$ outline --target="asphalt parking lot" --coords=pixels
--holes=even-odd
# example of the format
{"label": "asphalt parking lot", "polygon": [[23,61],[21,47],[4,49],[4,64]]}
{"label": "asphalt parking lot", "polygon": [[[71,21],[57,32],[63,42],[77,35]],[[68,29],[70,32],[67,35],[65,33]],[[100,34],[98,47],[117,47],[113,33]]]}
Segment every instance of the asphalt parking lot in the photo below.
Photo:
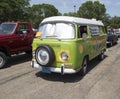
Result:
{"label": "asphalt parking lot", "polygon": [[0,99],[120,99],[120,39],[117,44],[112,47],[108,48],[106,52],[106,56],[104,60],[102,61],[94,60],[90,62],[90,66],[89,66],[87,75],[83,77],[77,74],[67,75],[62,75],[54,73],[50,74],[46,74],[42,73],[35,69],[30,66],[31,58],[29,55],[24,54],[17,56],[12,57],[14,58],[9,59],[9,63],[7,64],[6,68],[0,69]]}

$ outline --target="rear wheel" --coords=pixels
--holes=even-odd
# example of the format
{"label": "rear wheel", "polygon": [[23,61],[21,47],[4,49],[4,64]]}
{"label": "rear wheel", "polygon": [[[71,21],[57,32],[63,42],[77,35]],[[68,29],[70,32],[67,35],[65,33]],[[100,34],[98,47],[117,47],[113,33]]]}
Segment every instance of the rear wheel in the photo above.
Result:
{"label": "rear wheel", "polygon": [[7,61],[7,59],[6,55],[2,52],[0,52],[0,68],[4,67]]}
{"label": "rear wheel", "polygon": [[88,63],[88,59],[85,57],[82,64],[82,68],[80,72],[80,73],[82,76],[86,75],[87,71]]}

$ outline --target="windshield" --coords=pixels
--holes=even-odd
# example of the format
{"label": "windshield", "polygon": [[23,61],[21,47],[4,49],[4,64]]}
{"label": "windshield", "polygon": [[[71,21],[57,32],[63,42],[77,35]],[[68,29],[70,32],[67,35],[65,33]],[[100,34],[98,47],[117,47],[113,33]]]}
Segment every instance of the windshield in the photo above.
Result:
{"label": "windshield", "polygon": [[63,39],[72,39],[76,36],[75,35],[74,25],[70,23],[48,23],[41,25],[39,28],[39,32],[41,32],[42,36],[41,34],[41,38],[48,38]]}
{"label": "windshield", "polygon": [[0,34],[9,34],[13,33],[13,31],[15,28],[16,24],[1,24],[0,27]]}

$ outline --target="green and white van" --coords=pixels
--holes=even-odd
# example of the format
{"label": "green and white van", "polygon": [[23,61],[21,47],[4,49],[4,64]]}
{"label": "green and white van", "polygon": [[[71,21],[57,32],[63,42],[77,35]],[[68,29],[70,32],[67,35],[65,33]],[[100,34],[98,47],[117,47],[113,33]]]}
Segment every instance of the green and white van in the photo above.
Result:
{"label": "green and white van", "polygon": [[104,53],[106,50],[106,35],[104,31],[104,26],[102,22],[101,21],[97,21],[94,19],[88,19],[72,17],[64,16],[53,16],[55,17],[50,17],[43,20],[39,26],[39,28],[38,30],[41,35],[40,37],[35,38],[32,45],[33,47],[33,58],[31,63],[33,68],[39,68],[41,72],[49,73],[54,72],[64,74],[71,74],[79,72],[79,71],[84,75],[86,74],[87,66],[88,66],[88,62],[98,56],[99,56],[100,59],[104,59]]}

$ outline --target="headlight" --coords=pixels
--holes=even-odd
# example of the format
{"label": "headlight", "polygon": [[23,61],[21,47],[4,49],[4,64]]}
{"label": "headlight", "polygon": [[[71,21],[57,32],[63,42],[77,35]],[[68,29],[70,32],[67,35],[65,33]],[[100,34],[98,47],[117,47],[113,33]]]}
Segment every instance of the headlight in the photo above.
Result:
{"label": "headlight", "polygon": [[68,60],[68,54],[64,52],[64,53],[61,54],[61,56],[62,60],[66,60],[64,61]]}

